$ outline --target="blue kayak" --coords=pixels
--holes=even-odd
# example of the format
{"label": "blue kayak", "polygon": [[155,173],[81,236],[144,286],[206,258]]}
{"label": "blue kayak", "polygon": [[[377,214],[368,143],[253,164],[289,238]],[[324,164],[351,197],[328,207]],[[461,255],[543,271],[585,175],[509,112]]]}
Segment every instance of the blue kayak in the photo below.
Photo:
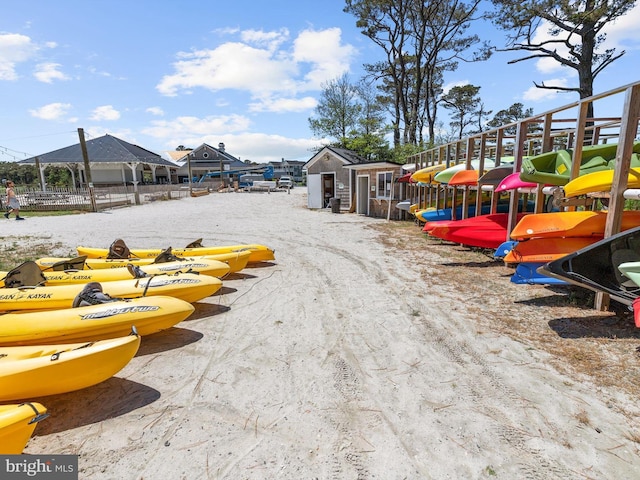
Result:
{"label": "blue kayak", "polygon": [[569,285],[569,283],[561,279],[547,276],[538,272],[538,268],[546,264],[544,263],[529,263],[525,262],[523,263],[519,263],[514,274],[511,278],[511,282],[517,284],[525,284],[532,285],[536,284],[543,285]]}

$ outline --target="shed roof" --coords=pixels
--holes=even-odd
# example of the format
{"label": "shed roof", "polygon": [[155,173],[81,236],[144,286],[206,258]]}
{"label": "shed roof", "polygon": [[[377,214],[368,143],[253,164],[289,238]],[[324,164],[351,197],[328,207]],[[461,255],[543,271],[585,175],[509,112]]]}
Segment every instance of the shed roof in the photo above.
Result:
{"label": "shed roof", "polygon": [[[158,165],[176,168],[175,164],[148,150],[107,134],[101,137],[86,141],[88,158],[91,163],[142,163]],[[65,164],[74,163],[83,164],[84,160],[80,143],[37,156],[40,164]],[[36,156],[16,162],[22,164],[36,164]]]}
{"label": "shed roof", "polygon": [[304,164],[304,168],[308,169],[313,164],[329,152],[342,161],[343,164],[348,165],[353,164],[366,163],[366,159],[360,156],[356,152],[347,149],[328,146],[326,146],[319,151]]}
{"label": "shed roof", "polygon": [[345,165],[344,168],[354,170],[380,169],[401,168],[402,164],[391,162],[385,161],[381,161],[383,162],[377,161],[379,162],[366,162],[350,165]]}

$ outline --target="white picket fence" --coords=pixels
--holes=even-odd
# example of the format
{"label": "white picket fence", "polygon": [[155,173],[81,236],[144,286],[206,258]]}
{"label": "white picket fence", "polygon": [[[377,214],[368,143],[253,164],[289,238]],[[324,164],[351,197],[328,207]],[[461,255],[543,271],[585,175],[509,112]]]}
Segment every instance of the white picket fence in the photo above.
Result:
{"label": "white picket fence", "polygon": [[[131,186],[98,187],[93,189],[85,188],[72,189],[68,188],[56,188],[48,187],[46,191],[29,188],[16,187],[16,193],[20,203],[22,211],[49,211],[72,210],[96,211],[132,205],[138,205],[151,202],[175,199],[190,196],[189,188],[181,185],[140,185],[136,190]],[[6,198],[4,193],[1,198],[3,208],[6,208]]]}

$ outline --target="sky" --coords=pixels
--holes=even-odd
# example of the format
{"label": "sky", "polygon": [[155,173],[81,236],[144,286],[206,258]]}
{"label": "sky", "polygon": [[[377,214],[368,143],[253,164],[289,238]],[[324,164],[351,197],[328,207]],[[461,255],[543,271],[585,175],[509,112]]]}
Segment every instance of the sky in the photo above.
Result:
{"label": "sky", "polygon": [[[353,15],[343,12],[344,0],[236,0],[229,2],[210,0],[29,0],[3,0],[0,4],[0,161],[16,161],[79,143],[78,128],[83,128],[87,140],[109,134],[159,154],[180,146],[194,148],[204,143],[216,147],[223,142],[228,153],[243,160],[258,162],[310,159],[323,140],[312,136],[308,120],[313,114],[324,85],[346,73],[355,84],[363,75],[363,64],[384,60],[383,50],[358,31]],[[464,64],[444,77],[446,86],[470,84],[479,86],[485,110],[496,112],[518,102],[540,114],[578,100],[577,94],[561,94],[535,88],[532,82],[575,86],[578,80],[573,71],[548,61],[525,61],[509,66],[508,61],[518,57],[512,52],[498,52],[487,62]],[[595,95],[640,80],[640,5],[608,29],[607,45],[627,53],[595,78]],[[504,45],[504,33],[487,23],[475,23],[471,30],[499,47]],[[619,106],[612,105],[610,115],[620,116]]]}

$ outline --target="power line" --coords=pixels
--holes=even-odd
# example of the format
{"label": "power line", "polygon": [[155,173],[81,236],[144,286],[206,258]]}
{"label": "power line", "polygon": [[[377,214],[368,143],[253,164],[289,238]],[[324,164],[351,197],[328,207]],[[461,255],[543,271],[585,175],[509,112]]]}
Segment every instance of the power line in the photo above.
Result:
{"label": "power line", "polygon": [[[35,156],[35,154],[30,154],[30,153],[12,149],[11,148],[0,145],[0,156],[4,155],[5,156],[10,157],[15,161]],[[10,141],[30,139],[61,135],[65,135],[71,133],[75,133],[72,131],[67,131],[63,132],[53,133],[47,134],[37,135],[7,139]],[[17,156],[22,154],[24,157]],[[6,139],[2,141],[7,141]]]}
{"label": "power line", "polygon": [[[24,158],[28,158],[34,156],[28,153],[16,150],[0,145],[0,155],[2,155],[10,157],[15,161],[24,159]],[[24,157],[22,158],[16,155],[24,155]]]}

